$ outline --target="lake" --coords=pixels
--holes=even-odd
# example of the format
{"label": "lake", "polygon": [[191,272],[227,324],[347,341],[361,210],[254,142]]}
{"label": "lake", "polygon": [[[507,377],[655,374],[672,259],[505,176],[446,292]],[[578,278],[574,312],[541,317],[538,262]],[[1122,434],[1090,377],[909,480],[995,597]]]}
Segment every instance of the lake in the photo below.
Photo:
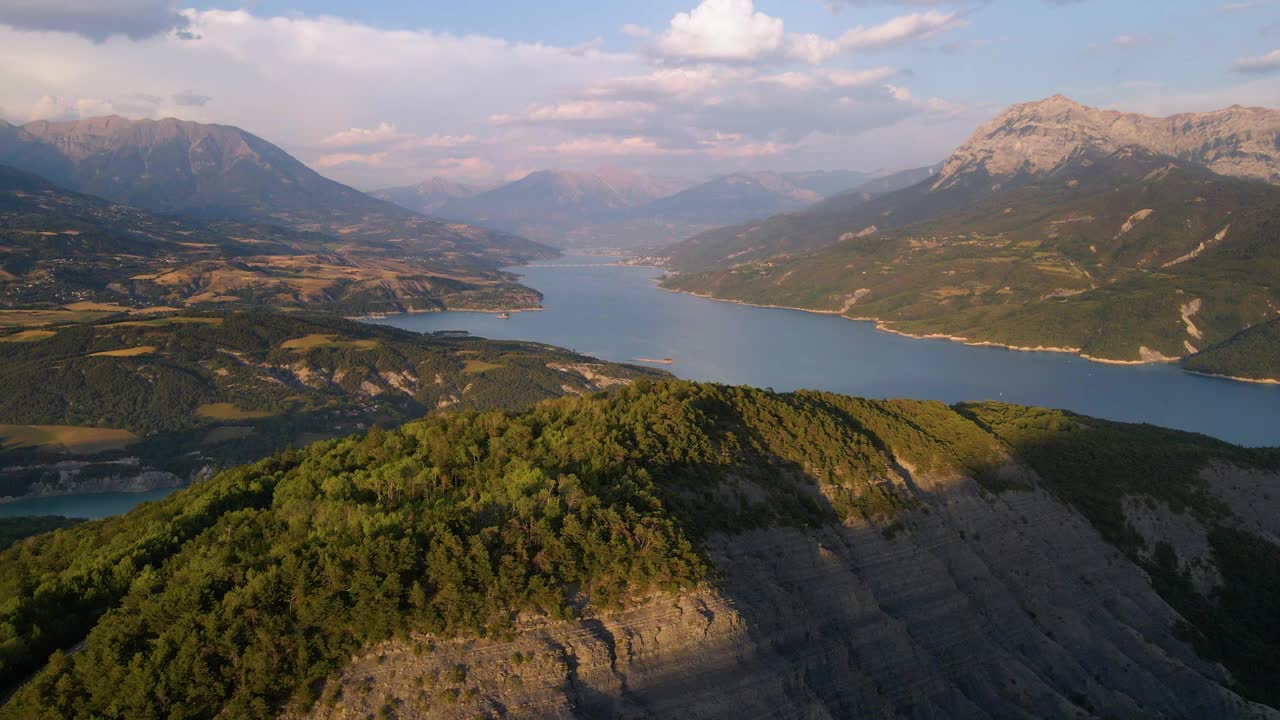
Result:
{"label": "lake", "polygon": [[811,388],[873,398],[902,397],[945,401],[991,400],[1068,409],[1103,418],[1154,424],[1199,432],[1246,445],[1280,445],[1280,386],[1251,384],[1187,374],[1173,365],[1105,365],[1062,353],[1028,352],[968,346],[943,340],[918,340],[877,331],[871,323],[800,311],[746,306],[663,291],[655,285],[661,269],[612,265],[614,258],[569,256],[542,264],[515,268],[527,284],[545,294],[543,311],[514,313],[505,321],[490,313],[454,312],[397,315],[371,321],[416,331],[463,330],[488,338],[530,340],[561,346],[611,361],[636,362],[637,358],[672,358],[670,365],[654,365],[687,379],[767,387],[782,391]]}
{"label": "lake", "polygon": [[102,493],[30,498],[7,503],[0,503],[0,518],[42,515],[57,515],[80,518],[95,519],[124,513],[143,502],[160,499],[173,492],[176,488],[162,488],[138,493]]}

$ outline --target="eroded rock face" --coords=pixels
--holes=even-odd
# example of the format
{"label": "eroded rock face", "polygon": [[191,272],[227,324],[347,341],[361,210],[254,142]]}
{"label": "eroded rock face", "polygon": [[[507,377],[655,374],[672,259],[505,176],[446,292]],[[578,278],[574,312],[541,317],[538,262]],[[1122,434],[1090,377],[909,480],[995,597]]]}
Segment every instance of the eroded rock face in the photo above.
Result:
{"label": "eroded rock face", "polygon": [[[967,478],[908,478],[922,504],[890,527],[834,525],[815,529],[773,528],[708,538],[706,550],[721,575],[715,588],[650,598],[622,612],[565,623],[526,619],[511,640],[413,638],[373,647],[328,684],[311,714],[317,720],[376,717],[419,718],[1012,718],[1277,718],[1280,712],[1244,700],[1228,689],[1232,680],[1222,667],[1204,660],[1172,631],[1180,617],[1152,590],[1147,574],[1101,538],[1087,520],[1036,486],[992,495]],[[1265,485],[1273,481],[1218,468],[1214,484]]]}
{"label": "eroded rock face", "polygon": [[1014,105],[1000,115],[978,127],[970,137],[946,162],[934,187],[943,187],[967,172],[982,169],[994,176],[1013,174],[1021,170],[1037,173],[1050,172],[1071,160],[1096,154],[1107,155],[1129,145],[1206,167],[1220,174],[1280,183],[1280,111],[1236,106],[1207,113],[1186,113],[1162,118],[1087,107],[1059,94],[1041,101]]}

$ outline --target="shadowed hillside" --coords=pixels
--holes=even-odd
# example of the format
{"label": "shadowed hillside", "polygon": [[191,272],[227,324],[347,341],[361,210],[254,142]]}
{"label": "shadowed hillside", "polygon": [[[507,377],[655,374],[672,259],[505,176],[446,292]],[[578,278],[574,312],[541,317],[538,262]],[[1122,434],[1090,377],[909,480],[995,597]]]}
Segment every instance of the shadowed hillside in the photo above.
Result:
{"label": "shadowed hillside", "polygon": [[[421,717],[916,716],[1277,717],[1276,711],[1241,698],[1277,703],[1270,678],[1279,666],[1273,608],[1257,601],[1276,592],[1275,487],[1280,458],[1193,435],[1008,405],[870,401],[812,392],[785,394],[709,385],[641,382],[613,394],[558,400],[518,414],[459,414],[317,445],[230,471],[129,515],[40,536],[5,551],[0,566],[4,674],[11,682],[38,667],[0,717],[266,717]],[[75,654],[56,651],[88,635]]]}

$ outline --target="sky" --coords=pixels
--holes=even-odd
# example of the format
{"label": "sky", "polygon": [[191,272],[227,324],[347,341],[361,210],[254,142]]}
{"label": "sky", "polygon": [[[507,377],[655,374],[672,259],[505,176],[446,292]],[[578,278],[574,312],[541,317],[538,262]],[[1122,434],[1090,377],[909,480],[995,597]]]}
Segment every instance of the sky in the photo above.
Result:
{"label": "sky", "polygon": [[1280,0],[645,0],[488,0],[446,1],[340,0],[0,0],[0,116],[12,123],[113,114],[235,124],[284,148],[321,173],[365,190],[415,182],[437,175],[461,182],[494,183],[548,167],[583,171],[603,165],[662,175],[704,177],[741,170],[896,170],[939,162],[979,124],[1009,105],[1063,93],[1085,104],[1160,115],[1241,105],[1280,106]]}

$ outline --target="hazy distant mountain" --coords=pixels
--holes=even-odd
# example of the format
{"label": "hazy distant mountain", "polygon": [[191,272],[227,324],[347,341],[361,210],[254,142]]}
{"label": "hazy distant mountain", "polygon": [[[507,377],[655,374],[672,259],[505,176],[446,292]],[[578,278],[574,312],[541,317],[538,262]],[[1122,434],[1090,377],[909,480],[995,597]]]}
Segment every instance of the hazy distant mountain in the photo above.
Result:
{"label": "hazy distant mountain", "polygon": [[519,234],[548,243],[567,246],[622,248],[663,244],[706,229],[804,207],[825,195],[815,188],[848,187],[843,184],[866,177],[853,172],[777,173],[736,173],[701,182],[656,177],[607,168],[593,173],[543,170],[494,189],[467,197],[452,198],[437,209],[439,215]]}
{"label": "hazy distant mountain", "polygon": [[711,224],[723,224],[804,207],[822,198],[822,194],[792,182],[785,176],[769,172],[726,174],[638,208],[636,214],[642,216]]}
{"label": "hazy distant mountain", "polygon": [[268,222],[337,234],[349,242],[421,254],[456,254],[487,262],[504,262],[546,255],[548,250],[527,241],[474,228],[460,227],[422,216],[323,177],[271,143],[238,128],[176,120],[135,120],[111,116],[64,122],[37,121],[24,126],[0,128],[0,162],[43,176],[64,187],[153,211],[258,222]]}
{"label": "hazy distant mountain", "polygon": [[454,182],[437,176],[417,184],[376,190],[369,193],[373,197],[393,203],[410,210],[427,214],[433,213],[451,199],[469,197],[482,191],[474,186]]}
{"label": "hazy distant mountain", "polygon": [[872,179],[874,175],[860,171],[842,170],[833,171],[817,171],[780,173],[781,177],[798,187],[810,190],[821,196],[827,196],[847,191],[860,186]]}
{"label": "hazy distant mountain", "polygon": [[656,176],[638,173],[615,167],[603,167],[595,169],[592,174],[608,185],[618,197],[631,206],[639,206],[674,194],[697,184],[697,180],[681,177]]}
{"label": "hazy distant mountain", "polygon": [[850,191],[869,196],[878,195],[897,191],[914,185],[936,174],[941,170],[943,163],[939,162],[930,166],[918,168],[913,168],[871,178],[856,186]]}
{"label": "hazy distant mountain", "polygon": [[869,234],[939,217],[965,208],[998,192],[1008,191],[1067,168],[1079,167],[1111,156],[1121,148],[1132,147],[1227,175],[1280,182],[1280,110],[1234,107],[1207,113],[1191,113],[1162,118],[1098,110],[1057,95],[1040,101],[1016,105],[980,127],[950,156],[936,175],[907,188],[873,197],[862,189],[829,198],[800,213],[784,215],[754,223],[709,231],[668,248],[674,266],[687,270],[707,270],[724,264],[763,259],[776,254],[811,250],[834,244],[847,234]]}

